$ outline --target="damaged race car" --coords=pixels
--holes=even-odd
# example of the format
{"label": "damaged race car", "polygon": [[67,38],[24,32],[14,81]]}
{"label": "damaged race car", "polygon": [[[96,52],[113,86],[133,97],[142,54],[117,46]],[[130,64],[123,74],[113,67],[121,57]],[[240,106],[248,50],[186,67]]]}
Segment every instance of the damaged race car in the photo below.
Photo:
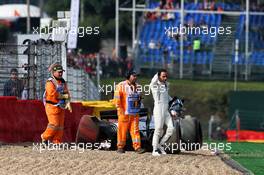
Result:
{"label": "damaged race car", "polygon": [[[202,145],[202,132],[201,125],[197,118],[183,115],[184,107],[184,101],[179,98],[175,97],[170,101],[169,106],[169,112],[173,120],[174,126],[174,130],[173,135],[169,138],[165,144],[165,151],[170,154],[176,154],[183,150],[190,151],[200,149]],[[76,143],[110,143],[99,147],[103,149],[117,150],[117,129],[118,125],[117,120],[117,110],[110,110],[108,111],[101,111],[99,116],[90,116],[86,115],[81,118],[77,132],[76,137]],[[152,139],[154,131],[154,122],[151,116],[149,116],[148,108],[141,108],[139,114],[140,118],[139,123],[139,127],[141,138],[141,144],[143,148],[147,151],[152,151]],[[125,150],[133,150],[131,142],[131,138],[129,133],[128,133],[126,146]],[[166,126],[164,126],[164,130],[166,130]]]}

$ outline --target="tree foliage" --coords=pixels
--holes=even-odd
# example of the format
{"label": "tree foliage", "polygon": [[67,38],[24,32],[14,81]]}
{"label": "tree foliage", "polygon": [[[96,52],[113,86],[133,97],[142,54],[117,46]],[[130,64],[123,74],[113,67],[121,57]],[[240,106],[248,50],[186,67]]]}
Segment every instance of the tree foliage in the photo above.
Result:
{"label": "tree foliage", "polygon": [[5,26],[0,24],[0,42],[3,43],[7,41],[8,40],[9,32],[9,28]]}
{"label": "tree foliage", "polygon": [[[84,7],[79,9],[84,11],[84,17],[83,21],[80,21],[79,26],[86,27],[99,27],[100,34],[95,36],[89,35],[84,35],[86,36],[79,39],[78,47],[85,51],[89,51],[89,48],[94,47],[92,50],[99,50],[100,44],[101,39],[112,38],[114,39],[115,35],[115,0],[80,0]],[[51,17],[56,18],[57,14],[57,11],[63,11],[70,10],[70,0],[62,0],[58,1],[50,0],[46,0],[44,8],[45,10]],[[131,14],[123,11],[120,15],[119,25],[120,25],[119,29],[120,33],[120,38],[129,39],[131,38]],[[120,0],[120,5],[127,1],[125,0]],[[91,43],[91,47],[87,48],[87,44],[84,43]]]}

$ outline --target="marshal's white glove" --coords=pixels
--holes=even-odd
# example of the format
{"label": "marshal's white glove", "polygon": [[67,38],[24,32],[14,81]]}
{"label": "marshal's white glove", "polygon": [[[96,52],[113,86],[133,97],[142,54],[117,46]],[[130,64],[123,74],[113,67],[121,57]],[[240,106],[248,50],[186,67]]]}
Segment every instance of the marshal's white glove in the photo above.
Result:
{"label": "marshal's white glove", "polygon": [[65,105],[65,109],[69,110],[72,114],[72,108],[69,101],[68,103],[67,101],[66,107]]}

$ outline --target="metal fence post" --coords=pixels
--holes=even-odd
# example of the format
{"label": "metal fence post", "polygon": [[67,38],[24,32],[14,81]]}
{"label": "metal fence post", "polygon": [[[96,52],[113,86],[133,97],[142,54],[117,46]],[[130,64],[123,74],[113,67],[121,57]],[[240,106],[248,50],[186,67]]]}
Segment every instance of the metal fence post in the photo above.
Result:
{"label": "metal fence post", "polygon": [[240,127],[240,121],[239,114],[239,110],[236,110],[236,115],[235,113],[236,117],[235,115],[236,121],[236,141],[239,141],[239,137]]}
{"label": "metal fence post", "polygon": [[34,41],[30,41],[29,39],[28,44],[28,71],[27,69],[28,73],[28,86],[29,90],[28,97],[30,99],[36,99],[36,90],[35,81],[36,83],[35,78],[35,62],[34,64],[35,58],[35,45]]}

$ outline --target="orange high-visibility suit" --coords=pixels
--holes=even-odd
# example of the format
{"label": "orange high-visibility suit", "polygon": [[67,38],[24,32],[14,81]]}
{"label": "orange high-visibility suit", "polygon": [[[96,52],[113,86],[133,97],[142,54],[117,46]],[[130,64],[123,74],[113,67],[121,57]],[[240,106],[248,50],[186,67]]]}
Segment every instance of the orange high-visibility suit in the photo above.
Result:
{"label": "orange high-visibility suit", "polygon": [[63,80],[55,80],[51,78],[46,82],[46,91],[44,97],[46,101],[45,107],[46,113],[48,120],[48,124],[46,129],[42,135],[41,136],[42,140],[48,140],[54,143],[61,143],[62,141],[63,132],[64,126],[64,114],[65,112],[62,106],[66,104],[60,104],[60,98],[59,100],[60,92],[58,92],[59,85],[62,89],[64,94],[69,94],[69,92],[65,81]]}
{"label": "orange high-visibility suit", "polygon": [[140,95],[138,91],[138,88],[133,86],[129,84],[129,81],[123,81],[118,84],[114,95],[114,101],[116,105],[118,114],[118,118],[117,145],[118,149],[120,148],[124,148],[124,147],[126,143],[126,137],[128,129],[129,129],[133,144],[133,148],[136,150],[140,148],[141,148],[141,144],[139,128],[139,117],[138,113],[140,108]]}

